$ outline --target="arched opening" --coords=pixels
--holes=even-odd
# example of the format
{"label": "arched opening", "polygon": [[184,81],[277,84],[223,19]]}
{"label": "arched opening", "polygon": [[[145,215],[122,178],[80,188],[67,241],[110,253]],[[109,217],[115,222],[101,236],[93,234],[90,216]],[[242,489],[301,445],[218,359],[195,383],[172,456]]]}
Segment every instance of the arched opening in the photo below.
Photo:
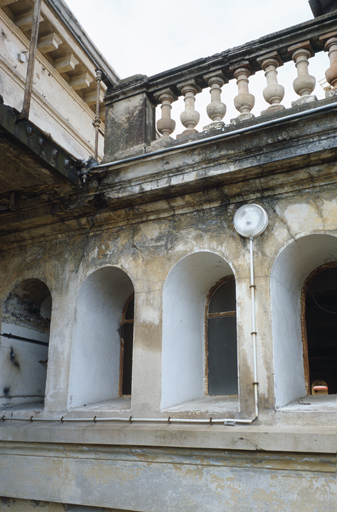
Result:
{"label": "arched opening", "polygon": [[206,375],[207,391],[209,395],[238,395],[237,347],[236,314],[236,300],[235,281],[234,276],[230,276],[223,279],[211,290],[206,308]]}
{"label": "arched opening", "polygon": [[27,279],[16,285],[4,303],[1,325],[1,369],[0,373],[1,385],[1,406],[13,406],[44,403],[48,357],[48,350],[52,303],[50,291],[44,283],[37,279]]}
{"label": "arched opening", "polygon": [[[131,395],[132,347],[129,343],[130,334],[129,317],[132,313],[132,301],[127,301],[134,292],[131,280],[124,271],[116,267],[104,267],[91,274],[82,285],[76,301],[72,351],[69,386],[69,407],[77,407],[104,401],[119,399],[123,394]],[[123,365],[123,348],[126,361]],[[128,338],[126,343],[123,334]]]}
{"label": "arched opening", "polygon": [[322,394],[336,394],[337,390],[337,262],[316,268],[308,277],[302,290],[302,299],[303,323],[302,328],[305,377],[307,394],[317,395]]}
{"label": "arched opening", "polygon": [[276,406],[280,407],[306,395],[307,390],[303,352],[304,346],[302,340],[302,326],[303,308],[301,308],[301,299],[303,286],[308,276],[317,268],[323,265],[337,261],[337,237],[324,234],[315,234],[296,239],[283,249],[276,259],[271,274],[272,324],[273,336],[275,394]]}
{"label": "arched opening", "polygon": [[163,335],[162,358],[162,408],[167,408],[190,401],[199,399],[207,395],[207,379],[205,375],[207,365],[206,360],[205,325],[205,315],[207,300],[211,289],[222,279],[228,276],[233,276],[233,272],[229,264],[221,257],[213,253],[204,251],[192,254],[179,261],[170,272],[164,285],[163,304]]}

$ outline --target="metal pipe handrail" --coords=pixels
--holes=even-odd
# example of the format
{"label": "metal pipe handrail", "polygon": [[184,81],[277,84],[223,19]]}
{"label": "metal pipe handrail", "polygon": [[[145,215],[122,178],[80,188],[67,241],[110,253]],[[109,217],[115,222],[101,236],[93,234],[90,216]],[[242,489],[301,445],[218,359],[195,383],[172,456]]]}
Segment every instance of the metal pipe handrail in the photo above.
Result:
{"label": "metal pipe handrail", "polygon": [[92,418],[86,418],[66,417],[62,416],[61,418],[49,417],[36,417],[32,414],[29,418],[17,416],[17,417],[2,415],[0,419],[2,421],[19,421],[40,422],[58,422],[62,423],[71,422],[94,422],[92,423],[109,422],[138,423],[151,423],[174,424],[188,423],[189,424],[206,424],[210,425],[217,424],[222,424],[226,426],[235,426],[235,424],[249,424],[254,422],[256,418],[250,420],[231,418],[212,418],[212,417],[203,419],[183,418],[171,418],[170,416],[166,418],[135,418],[131,416],[127,418],[111,417],[99,417],[95,416]]}

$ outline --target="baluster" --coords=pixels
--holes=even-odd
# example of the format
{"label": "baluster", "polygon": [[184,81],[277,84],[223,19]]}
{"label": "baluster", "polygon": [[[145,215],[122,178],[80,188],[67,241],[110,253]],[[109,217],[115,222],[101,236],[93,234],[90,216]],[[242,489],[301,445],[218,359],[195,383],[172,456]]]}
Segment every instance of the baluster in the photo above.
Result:
{"label": "baluster", "polygon": [[326,97],[331,97],[337,95],[337,31],[324,36],[320,37],[320,40],[325,40],[324,50],[328,52],[330,62],[330,66],[327,70],[325,74],[327,82],[330,84],[331,88],[330,90],[326,91]]}
{"label": "baluster", "polygon": [[293,82],[294,91],[301,97],[297,100],[292,102],[292,106],[300,105],[308,102],[317,101],[317,97],[311,94],[315,88],[316,82],[316,78],[308,74],[308,68],[309,64],[308,59],[314,55],[314,54],[309,41],[289,47],[288,50],[291,54],[296,67],[298,76]]}
{"label": "baluster", "polygon": [[249,63],[245,61],[230,67],[230,69],[233,73],[236,80],[237,80],[238,94],[234,99],[234,103],[235,107],[241,114],[235,119],[231,120],[231,123],[234,123],[238,121],[250,119],[254,118],[254,116],[251,112],[255,104],[255,97],[249,93],[249,86],[248,88],[249,81],[249,77],[252,73]]}
{"label": "baluster", "polygon": [[161,104],[162,116],[158,121],[157,124],[157,130],[161,133],[163,137],[169,137],[174,130],[177,123],[171,118],[171,111],[172,107],[171,105],[177,98],[169,88],[159,91],[153,95]]}
{"label": "baluster", "polygon": [[286,107],[280,104],[284,97],[285,91],[284,87],[278,83],[277,76],[277,67],[283,64],[276,51],[267,55],[262,58],[257,59],[263,70],[267,81],[267,87],[263,91],[263,95],[266,102],[271,105],[266,109],[261,112],[261,115],[278,111],[282,110]]}
{"label": "baluster", "polygon": [[222,120],[226,113],[226,106],[221,100],[221,89],[225,82],[228,82],[221,71],[217,71],[219,72],[206,74],[203,78],[206,80],[210,88],[211,102],[207,106],[207,112],[208,116],[213,122],[205,128],[209,128],[214,127],[219,123],[220,123],[219,127],[224,125]]}
{"label": "baluster", "polygon": [[190,81],[178,84],[177,86],[184,96],[185,109],[180,116],[181,122],[186,128],[181,135],[192,133],[198,133],[195,127],[198,123],[200,119],[200,114],[195,109],[195,95],[201,91],[201,90],[196,84],[194,80],[190,80]]}

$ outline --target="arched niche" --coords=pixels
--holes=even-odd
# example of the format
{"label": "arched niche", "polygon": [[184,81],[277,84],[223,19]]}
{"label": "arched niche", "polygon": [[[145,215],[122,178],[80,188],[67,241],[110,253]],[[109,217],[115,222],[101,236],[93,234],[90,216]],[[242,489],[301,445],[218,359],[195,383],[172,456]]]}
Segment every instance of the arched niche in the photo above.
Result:
{"label": "arched niche", "polygon": [[162,375],[162,408],[164,409],[184,402],[201,398],[205,395],[206,388],[205,383],[205,311],[207,299],[209,292],[220,279],[233,274],[231,267],[222,257],[210,252],[198,252],[185,257],[176,264],[169,274],[164,285],[163,304]]}
{"label": "arched niche", "polygon": [[305,280],[313,270],[329,262],[337,261],[337,237],[324,234],[315,234],[299,238],[293,241],[281,251],[274,263],[271,275],[272,323],[274,363],[275,394],[276,406],[281,407],[296,399],[306,395],[301,318],[301,293]]}
{"label": "arched niche", "polygon": [[121,396],[121,332],[123,312],[127,301],[134,291],[131,280],[124,271],[116,267],[104,267],[92,273],[84,282],[81,287],[76,301],[72,352],[70,370],[69,393],[69,406],[73,408],[87,404],[116,399]]}
{"label": "arched niche", "polygon": [[46,284],[37,279],[27,279],[17,284],[5,300],[1,322],[1,341],[0,350],[1,360],[0,383],[1,404],[7,406],[35,404],[44,402],[48,356],[48,349],[51,315],[52,301],[50,292]]}

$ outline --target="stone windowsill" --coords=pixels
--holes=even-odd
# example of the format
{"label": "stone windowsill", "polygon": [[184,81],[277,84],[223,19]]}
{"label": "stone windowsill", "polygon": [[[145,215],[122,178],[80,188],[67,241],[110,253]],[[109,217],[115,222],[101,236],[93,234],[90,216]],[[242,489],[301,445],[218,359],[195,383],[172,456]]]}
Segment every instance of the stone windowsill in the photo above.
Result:
{"label": "stone windowsill", "polygon": [[111,400],[102,401],[89,404],[69,409],[70,413],[81,412],[89,413],[93,412],[96,413],[100,412],[101,413],[117,411],[131,411],[131,397],[127,397],[125,398],[119,398]]}
{"label": "stone windowsill", "polygon": [[321,395],[311,396],[309,395],[293,401],[286,405],[278,408],[278,411],[287,412],[337,412],[337,395]]}
{"label": "stone windowsill", "polygon": [[199,399],[189,401],[164,409],[162,412],[173,414],[174,413],[185,413],[189,415],[191,413],[202,413],[204,417],[208,414],[225,415],[227,416],[236,414],[240,411],[238,397],[236,396],[231,396],[227,397],[221,396],[206,396]]}

